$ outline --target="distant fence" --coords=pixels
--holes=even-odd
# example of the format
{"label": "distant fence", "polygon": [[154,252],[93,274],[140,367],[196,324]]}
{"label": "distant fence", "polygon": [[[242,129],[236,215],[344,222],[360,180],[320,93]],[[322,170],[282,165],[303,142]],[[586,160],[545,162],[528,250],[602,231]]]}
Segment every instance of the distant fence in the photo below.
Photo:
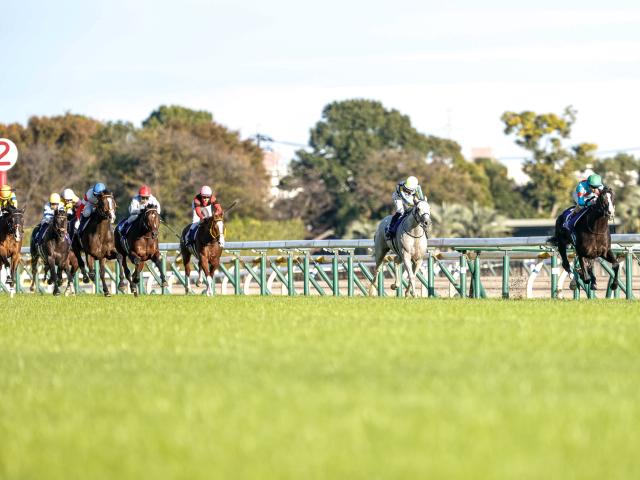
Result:
{"label": "distant fence", "polygon": [[[371,239],[349,240],[299,240],[228,242],[216,280],[215,294],[302,295],[366,296],[372,279],[372,258],[369,250],[374,246]],[[559,255],[546,241],[546,237],[502,237],[498,238],[431,238],[423,269],[418,273],[419,289],[418,295],[426,297],[451,296],[482,298],[489,296],[510,298],[515,285],[511,275],[517,273],[519,296],[528,297],[541,296],[540,277],[548,277],[548,286],[543,287],[547,297],[558,298],[567,275],[559,266]],[[148,261],[139,284],[140,294],[184,294],[185,276],[177,242],[161,244],[162,268],[169,282],[169,287],[160,287],[160,272]],[[627,299],[634,298],[633,285],[635,252],[640,249],[640,234],[613,234],[612,238],[613,248],[623,261],[617,289],[613,289],[613,279],[610,264],[600,261],[602,275],[607,279],[606,297],[618,297],[622,292]],[[403,278],[403,287],[409,283],[401,265],[393,264],[391,255],[379,273],[377,296],[404,296],[403,288],[388,293],[387,285],[395,272]],[[23,262],[18,271],[17,293],[27,292],[31,279],[28,248],[23,248]],[[111,262],[106,269],[108,286],[113,293],[118,293],[116,287],[121,275],[118,264]],[[74,282],[77,293],[102,293],[98,280],[95,284],[83,285],[76,274]],[[570,295],[580,299],[581,292],[593,299],[597,294],[579,281]],[[36,292],[46,293],[52,289],[43,282],[41,264],[35,280]],[[197,293],[198,285],[191,284],[190,293]],[[8,293],[4,280],[0,289]]]}

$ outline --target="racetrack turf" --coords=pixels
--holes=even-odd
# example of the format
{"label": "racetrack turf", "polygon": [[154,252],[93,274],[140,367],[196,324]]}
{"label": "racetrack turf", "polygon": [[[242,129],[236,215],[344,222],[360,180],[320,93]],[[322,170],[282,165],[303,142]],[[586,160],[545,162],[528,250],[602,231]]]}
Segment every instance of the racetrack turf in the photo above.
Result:
{"label": "racetrack turf", "polygon": [[630,479],[640,476],[640,303],[624,301],[537,301],[250,297],[93,297],[63,298],[19,296],[11,300],[0,297],[0,479],[329,478],[523,478]]}

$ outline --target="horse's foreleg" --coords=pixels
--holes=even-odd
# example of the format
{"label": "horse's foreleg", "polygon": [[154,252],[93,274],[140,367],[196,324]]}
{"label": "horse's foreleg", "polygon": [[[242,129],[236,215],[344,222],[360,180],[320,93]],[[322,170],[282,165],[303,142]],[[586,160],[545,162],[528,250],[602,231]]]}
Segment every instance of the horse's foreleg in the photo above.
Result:
{"label": "horse's foreleg", "polygon": [[558,250],[561,257],[562,262],[562,266],[566,272],[570,274],[571,272],[571,266],[567,256],[567,245],[561,240],[559,240],[558,246]]}
{"label": "horse's foreleg", "polygon": [[53,255],[49,255],[47,260],[50,278],[50,280],[53,285],[53,296],[57,296],[61,293],[59,292],[58,279],[58,274],[54,257]]}
{"label": "horse's foreleg", "polygon": [[[409,279],[409,284],[405,290],[405,296],[407,296],[410,292],[411,296],[415,296],[415,288],[414,277],[413,262],[409,253],[407,252],[403,252],[403,264],[404,268],[407,272]],[[400,283],[399,287],[402,288],[402,283]],[[402,279],[399,280],[402,282]]]}
{"label": "horse's foreleg", "polygon": [[86,260],[88,265],[88,269],[89,273],[88,274],[91,281],[95,282],[96,278],[95,265],[95,259],[92,255],[88,254],[86,254]]}
{"label": "horse's foreleg", "polygon": [[604,259],[611,263],[614,274],[614,278],[611,287],[612,290],[616,290],[618,288],[619,266],[619,262],[616,256],[610,248],[606,253]]}
{"label": "horse's foreleg", "polygon": [[78,248],[72,248],[73,251],[75,256],[78,263],[78,268],[81,272],[83,277],[83,283],[89,283],[89,279],[87,273],[86,265],[82,255],[82,251]]}
{"label": "horse's foreleg", "polygon": [[594,268],[594,261],[595,260],[591,259],[587,261],[587,268],[589,276],[592,291],[593,290],[597,290],[597,282],[596,277],[593,270]]}
{"label": "horse's foreleg", "polygon": [[201,255],[199,261],[200,268],[200,272],[204,273],[204,277],[206,284],[206,289],[205,291],[207,296],[212,296],[213,293],[212,288],[212,282],[210,282],[210,272],[209,263],[208,259]]}
{"label": "horse's foreleg", "polygon": [[144,266],[144,262],[139,261],[136,263],[134,263],[134,267],[132,280],[130,283],[131,290],[134,296],[138,297],[138,291],[140,279],[140,273]]}
{"label": "horse's foreleg", "polygon": [[99,274],[102,285],[103,293],[105,297],[109,297],[112,295],[111,294],[106,283],[106,260],[103,256],[103,258],[99,260],[99,268],[100,270]]}
{"label": "horse's foreleg", "polygon": [[11,295],[13,295],[15,291],[15,287],[19,281],[16,275],[17,270],[20,260],[20,253],[19,249],[11,256],[10,279],[12,280],[11,287]]}
{"label": "horse's foreleg", "polygon": [[163,271],[162,258],[159,252],[159,250],[153,258],[152,256],[152,260],[155,265],[160,273],[161,283],[161,287],[164,288],[168,286],[165,275],[165,272]]}
{"label": "horse's foreleg", "polygon": [[185,269],[185,294],[189,295],[190,281],[191,268],[190,259],[190,254],[187,250],[182,250],[181,253]]}

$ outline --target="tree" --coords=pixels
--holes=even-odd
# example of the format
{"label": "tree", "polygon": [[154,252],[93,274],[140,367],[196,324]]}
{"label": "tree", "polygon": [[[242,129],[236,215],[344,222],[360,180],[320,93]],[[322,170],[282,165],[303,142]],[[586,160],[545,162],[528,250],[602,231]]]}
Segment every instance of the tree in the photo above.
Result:
{"label": "tree", "polygon": [[142,123],[143,127],[155,127],[161,125],[166,125],[179,123],[180,124],[194,125],[202,123],[211,123],[213,120],[213,115],[209,112],[201,110],[199,111],[175,105],[169,106],[162,105],[151,113]]}
{"label": "tree", "polygon": [[291,165],[291,173],[282,183],[283,188],[299,192],[295,197],[280,204],[284,210],[300,216],[316,234],[333,228],[338,236],[344,235],[353,221],[377,220],[390,212],[391,203],[390,196],[396,183],[410,174],[421,178],[430,197],[432,188],[439,188],[431,179],[432,165],[440,165],[449,175],[445,183],[451,183],[452,175],[461,179],[460,184],[468,187],[470,193],[460,192],[465,200],[475,194],[481,202],[490,203],[488,189],[483,189],[482,182],[474,182],[473,175],[482,172],[466,165],[458,144],[452,141],[421,134],[412,126],[409,117],[395,110],[388,110],[378,101],[357,99],[331,103],[324,108],[321,119],[310,132],[310,151],[299,150]]}
{"label": "tree", "polygon": [[508,171],[506,167],[498,161],[490,158],[477,158],[473,162],[484,171],[489,183],[489,189],[493,204],[498,212],[511,218],[526,218],[534,215],[535,211],[525,198],[523,189],[517,186],[514,180],[508,176]]}
{"label": "tree", "polygon": [[635,186],[628,187],[626,196],[623,201],[616,203],[616,215],[621,219],[620,233],[634,233],[640,231],[640,186],[634,185]]}
{"label": "tree", "polygon": [[597,160],[593,167],[594,171],[602,175],[604,182],[614,190],[617,203],[624,203],[629,195],[637,189],[635,189],[640,183],[640,160],[631,155],[625,153],[621,153],[612,157]]}
{"label": "tree", "polygon": [[569,139],[576,116],[576,111],[569,105],[560,117],[553,113],[539,114],[529,111],[518,113],[506,111],[501,118],[505,126],[504,134],[515,135],[515,143],[531,153],[531,158],[525,160],[523,170],[531,178],[527,190],[536,208],[538,214],[548,214],[553,217],[562,205],[570,201],[570,195],[575,186],[577,172],[584,170],[587,165],[594,162],[593,152],[598,148],[595,144],[584,143],[568,148],[563,147],[563,140]]}

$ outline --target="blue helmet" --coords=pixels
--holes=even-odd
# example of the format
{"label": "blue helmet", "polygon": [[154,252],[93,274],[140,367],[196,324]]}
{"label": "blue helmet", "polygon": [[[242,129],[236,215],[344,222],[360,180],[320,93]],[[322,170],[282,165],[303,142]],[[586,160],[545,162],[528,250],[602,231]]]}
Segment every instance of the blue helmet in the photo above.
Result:
{"label": "blue helmet", "polygon": [[106,190],[106,186],[102,183],[96,183],[93,188],[93,191],[94,195],[97,195],[101,193]]}

